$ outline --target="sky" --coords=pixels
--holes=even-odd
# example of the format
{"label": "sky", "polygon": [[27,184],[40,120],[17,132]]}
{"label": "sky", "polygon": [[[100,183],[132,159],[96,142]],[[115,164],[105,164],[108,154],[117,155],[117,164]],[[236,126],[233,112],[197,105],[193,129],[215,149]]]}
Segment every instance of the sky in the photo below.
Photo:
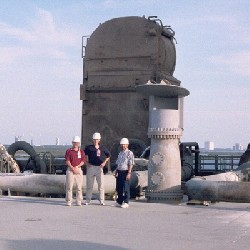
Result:
{"label": "sky", "polygon": [[106,0],[5,0],[0,0],[0,103],[1,107],[0,124],[0,144],[10,144],[14,142],[16,136],[22,136],[22,139],[37,145],[50,144],[55,144],[57,136],[62,144],[70,144],[73,136],[81,134],[81,105],[79,88],[82,81],[82,63],[81,50],[82,36],[91,35],[94,30],[102,23],[113,18],[128,16],[158,16],[162,21],[164,25],[170,25],[175,32],[177,57],[174,76],[181,81],[181,85],[190,91],[190,95],[184,98],[184,132],[181,141],[186,142],[198,142],[200,147],[204,147],[204,141],[213,141],[216,147],[232,148],[235,143],[240,143],[246,148],[250,140],[250,7],[250,0],[128,0],[124,1]]}

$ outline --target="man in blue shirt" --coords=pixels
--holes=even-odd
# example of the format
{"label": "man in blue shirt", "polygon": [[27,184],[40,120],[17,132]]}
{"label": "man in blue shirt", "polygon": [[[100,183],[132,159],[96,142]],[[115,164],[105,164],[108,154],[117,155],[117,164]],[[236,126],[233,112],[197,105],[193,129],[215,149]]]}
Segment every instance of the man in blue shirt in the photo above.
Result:
{"label": "man in blue shirt", "polygon": [[92,197],[93,187],[95,179],[96,179],[98,185],[99,197],[100,205],[105,205],[104,202],[105,198],[104,191],[104,180],[103,169],[109,160],[110,158],[110,153],[104,146],[100,145],[101,135],[97,132],[93,134],[93,145],[87,145],[84,151],[87,159],[86,162],[87,169],[86,180],[87,184],[86,199],[85,205],[88,205],[90,202]]}

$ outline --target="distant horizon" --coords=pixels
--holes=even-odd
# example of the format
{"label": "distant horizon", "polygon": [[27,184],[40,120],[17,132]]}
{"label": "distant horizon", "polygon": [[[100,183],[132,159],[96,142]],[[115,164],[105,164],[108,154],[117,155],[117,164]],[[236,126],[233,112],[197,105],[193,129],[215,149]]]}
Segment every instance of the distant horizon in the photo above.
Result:
{"label": "distant horizon", "polygon": [[[237,151],[245,151],[247,148],[247,146],[245,147],[241,150],[239,149],[240,150],[233,149],[234,144],[232,147],[213,147],[215,148],[210,150],[205,148],[204,145],[202,146],[201,147],[199,143],[198,145],[200,150],[209,151],[223,150],[224,148],[224,150]],[[24,141],[28,143],[33,146],[37,147],[42,146],[70,146],[73,144],[69,143],[52,144],[32,144],[29,142],[25,140],[21,140],[19,141]],[[1,144],[5,146],[9,146],[14,143],[15,143],[15,141],[12,143],[8,144],[0,143]],[[180,141],[183,143],[184,143],[184,141]]]}

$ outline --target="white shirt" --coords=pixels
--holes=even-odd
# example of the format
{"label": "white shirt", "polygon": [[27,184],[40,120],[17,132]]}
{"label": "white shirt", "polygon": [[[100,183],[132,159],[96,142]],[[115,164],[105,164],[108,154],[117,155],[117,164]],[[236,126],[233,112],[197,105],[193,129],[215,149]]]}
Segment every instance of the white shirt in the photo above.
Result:
{"label": "white shirt", "polygon": [[117,166],[117,170],[128,170],[128,167],[132,165],[134,165],[134,156],[133,152],[127,149],[124,151],[122,151],[120,152],[116,161]]}

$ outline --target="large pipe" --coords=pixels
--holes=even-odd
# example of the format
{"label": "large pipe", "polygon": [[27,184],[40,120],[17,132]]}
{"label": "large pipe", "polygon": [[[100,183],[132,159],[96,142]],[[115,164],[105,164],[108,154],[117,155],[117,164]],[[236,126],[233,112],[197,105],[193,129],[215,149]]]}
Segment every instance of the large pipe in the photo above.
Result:
{"label": "large pipe", "polygon": [[[0,189],[3,191],[11,191],[29,193],[42,193],[61,194],[65,194],[65,189],[66,175],[59,175],[37,174],[6,174],[0,173]],[[131,183],[131,188],[137,189],[139,186],[143,188],[147,185],[147,173],[144,173],[144,171],[132,172]],[[114,176],[108,174],[104,176],[104,184],[105,192],[110,194],[115,192],[116,186],[116,180]],[[86,177],[87,176],[83,175],[83,192],[86,193]],[[98,193],[98,188],[95,182],[93,191]]]}
{"label": "large pipe", "polygon": [[238,202],[250,202],[250,196],[249,192],[250,188],[250,182],[228,181],[222,181],[202,180],[197,178],[193,178],[187,182],[185,186],[186,192],[189,200],[210,201],[215,201]]}
{"label": "large pipe", "polygon": [[14,157],[15,153],[20,150],[25,151],[29,156],[30,154],[30,159],[34,161],[35,163],[35,167],[34,165],[33,171],[39,173],[43,173],[43,174],[47,173],[47,168],[45,163],[36,152],[34,148],[28,143],[24,141],[17,141],[9,146],[8,149],[8,153]]}
{"label": "large pipe", "polygon": [[199,179],[209,181],[242,181],[244,179],[245,175],[240,171],[230,171],[228,172],[222,173],[214,175],[201,176],[197,176],[192,179],[193,180]]}

